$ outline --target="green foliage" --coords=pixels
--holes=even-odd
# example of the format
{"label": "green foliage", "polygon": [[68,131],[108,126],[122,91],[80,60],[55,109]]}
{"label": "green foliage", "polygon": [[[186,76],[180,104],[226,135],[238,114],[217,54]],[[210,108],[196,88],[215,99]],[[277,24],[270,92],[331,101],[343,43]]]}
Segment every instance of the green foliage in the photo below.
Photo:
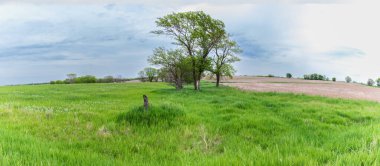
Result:
{"label": "green foliage", "polygon": [[85,76],[83,76],[75,78],[74,83],[96,83],[97,80],[95,76],[87,75]]}
{"label": "green foliage", "polygon": [[292,74],[291,73],[287,73],[286,76],[288,78],[292,78]]}
{"label": "green foliage", "polygon": [[272,74],[268,74],[267,78],[268,77],[276,77]]}
{"label": "green foliage", "polygon": [[172,83],[177,89],[182,89],[183,87],[183,83],[186,82],[190,82],[192,81],[191,77],[192,77],[191,71],[190,58],[186,57],[181,49],[171,50],[165,50],[164,48],[160,47],[155,49],[153,55],[148,58],[148,62],[152,64],[153,65],[157,65],[161,66],[160,72],[161,70],[160,76],[168,82]]}
{"label": "green foliage", "polygon": [[193,75],[194,89],[199,91],[200,85],[200,81],[202,76],[206,70],[210,67],[208,55],[226,35],[224,22],[213,18],[209,15],[201,11],[191,12],[182,12],[169,14],[160,18],[156,21],[156,25],[161,29],[152,32],[156,34],[161,34],[169,36],[175,41],[174,43],[182,48],[186,53],[184,54],[191,58],[191,68]]}
{"label": "green foliage", "polygon": [[97,81],[95,82],[102,83],[111,83],[119,81],[117,80],[119,79],[112,77],[114,76],[106,76],[102,79],[97,79]]}
{"label": "green foliage", "polygon": [[329,78],[325,76],[320,74],[314,73],[315,74],[305,75],[304,74],[304,79],[307,80],[323,80],[328,81],[329,79]]}
{"label": "green foliage", "polygon": [[350,76],[346,76],[348,77],[345,77],[345,79],[347,83],[351,83],[352,81],[352,80]]}
{"label": "green foliage", "polygon": [[380,87],[380,79],[379,77],[376,81],[378,87]]}
{"label": "green foliage", "polygon": [[368,79],[367,84],[368,86],[372,86],[376,84],[375,83],[373,79]]}
{"label": "green foliage", "polygon": [[77,77],[77,75],[75,74],[68,74],[69,77],[67,79],[63,80],[50,81],[50,84],[67,84],[84,83],[106,83],[123,82],[133,80],[133,79],[120,78],[122,77],[120,76],[116,78],[115,78],[112,76],[107,76],[103,78],[97,78],[94,76],[89,75]]}
{"label": "green foliage", "polygon": [[69,83],[75,83],[75,78],[76,80],[77,76],[75,73],[71,73],[67,74],[67,77],[66,82]]}
{"label": "green foliage", "polygon": [[66,82],[61,80],[58,80],[54,81],[50,81],[50,84],[65,84]]}
{"label": "green foliage", "polygon": [[151,82],[155,81],[157,82],[158,80],[157,75],[158,77],[158,70],[154,68],[150,67],[146,67],[148,68],[144,68],[144,70],[140,71],[139,74],[140,80],[143,82],[147,81]]}
{"label": "green foliage", "polygon": [[166,103],[158,106],[152,105],[150,106],[148,110],[145,110],[143,106],[135,107],[128,112],[123,114],[119,115],[118,119],[119,123],[124,121],[132,125],[144,125],[148,126],[157,125],[168,125],[170,126],[174,124],[178,124],[179,120],[184,117],[185,112],[184,114],[183,108],[177,105],[168,103]]}
{"label": "green foliage", "polygon": [[336,82],[336,78],[334,76],[332,79],[333,82]]}
{"label": "green foliage", "polygon": [[[1,165],[127,165],[188,165],[378,165],[380,150],[379,146],[380,122],[380,104],[375,102],[338,99],[293,94],[246,92],[227,87],[215,88],[213,83],[203,82],[202,90],[196,92],[186,85],[182,91],[176,91],[165,83],[90,84],[18,86],[0,86],[0,161]],[[159,110],[177,110],[170,113],[183,112],[183,115],[159,114],[164,120],[148,125],[145,117],[140,114],[134,115],[143,119],[143,123],[135,122],[129,123],[124,115],[134,111],[140,113],[136,107],[143,104],[141,94],[148,95],[153,108]]]}
{"label": "green foliage", "polygon": [[226,76],[232,78],[234,74],[236,71],[232,65],[232,63],[239,61],[240,61],[240,58],[239,58],[235,55],[242,52],[242,51],[236,42],[230,39],[229,40],[229,36],[224,37],[219,44],[217,44],[214,50],[215,53],[213,58],[211,59],[212,63],[212,64],[208,66],[211,66],[209,70],[214,75],[215,75],[217,80],[216,85],[218,88],[221,77]]}
{"label": "green foliage", "polygon": [[138,75],[140,76],[138,77],[141,82],[146,82],[147,81],[147,77],[145,71],[144,70],[140,71],[139,71]]}

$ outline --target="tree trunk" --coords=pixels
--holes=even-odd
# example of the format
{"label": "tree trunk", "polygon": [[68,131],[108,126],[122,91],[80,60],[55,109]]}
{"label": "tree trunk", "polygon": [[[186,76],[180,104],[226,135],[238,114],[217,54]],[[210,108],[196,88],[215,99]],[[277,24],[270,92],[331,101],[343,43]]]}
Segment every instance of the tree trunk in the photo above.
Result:
{"label": "tree trunk", "polygon": [[177,91],[178,90],[183,89],[182,81],[180,77],[178,80],[178,77],[176,81],[175,82]]}
{"label": "tree trunk", "polygon": [[197,81],[197,88],[199,91],[201,87],[199,86],[201,86],[200,83],[202,76],[203,70],[200,70],[198,74]]}
{"label": "tree trunk", "polygon": [[198,90],[198,85],[197,78],[196,74],[195,63],[193,63],[193,74],[194,86],[194,90]]}
{"label": "tree trunk", "polygon": [[220,73],[216,74],[216,87],[219,87],[220,81],[220,74],[218,74]]}
{"label": "tree trunk", "polygon": [[149,105],[148,97],[145,95],[143,95],[144,103],[144,108],[147,112],[148,111]]}

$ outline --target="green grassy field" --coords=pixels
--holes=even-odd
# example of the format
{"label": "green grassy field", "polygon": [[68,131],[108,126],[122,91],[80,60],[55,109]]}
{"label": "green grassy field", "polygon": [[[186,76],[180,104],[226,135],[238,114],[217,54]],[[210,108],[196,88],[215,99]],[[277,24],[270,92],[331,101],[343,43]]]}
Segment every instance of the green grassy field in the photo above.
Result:
{"label": "green grassy field", "polygon": [[[196,92],[189,87],[181,91],[177,91],[163,83],[128,83],[124,84],[98,84],[11,86],[0,87],[0,165],[362,165],[380,165],[380,104],[373,102],[336,99],[289,94],[244,92],[228,87],[215,88],[212,84],[204,83],[202,91]],[[149,113],[139,112],[143,93],[150,97],[152,108]]]}

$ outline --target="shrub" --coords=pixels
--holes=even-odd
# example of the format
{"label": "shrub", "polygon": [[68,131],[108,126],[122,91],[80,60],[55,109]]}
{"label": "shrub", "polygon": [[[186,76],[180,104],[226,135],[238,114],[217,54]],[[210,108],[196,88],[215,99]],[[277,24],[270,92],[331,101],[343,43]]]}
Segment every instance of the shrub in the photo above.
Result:
{"label": "shrub", "polygon": [[333,82],[336,82],[336,78],[334,76],[332,79]]}
{"label": "shrub", "polygon": [[87,75],[85,76],[83,76],[75,78],[75,81],[73,82],[78,83],[96,83],[96,79],[97,80],[95,76]]}
{"label": "shrub", "polygon": [[113,80],[115,80],[113,76],[106,76],[101,80],[102,79],[98,79],[105,83],[111,83],[115,81]]}
{"label": "shrub", "polygon": [[270,74],[266,77],[276,77],[274,75]]}
{"label": "shrub", "polygon": [[56,80],[58,81],[50,81],[50,84],[64,84],[65,82],[61,80]]}
{"label": "shrub", "polygon": [[291,73],[287,73],[286,76],[288,78],[292,78],[292,74]]}
{"label": "shrub", "polygon": [[170,126],[172,125],[182,117],[185,115],[183,108],[173,104],[163,104],[158,106],[151,105],[148,110],[148,111],[145,110],[143,106],[137,107],[132,108],[129,112],[119,115],[118,120],[120,122],[124,121],[130,124],[139,125],[145,125],[149,126],[161,124],[166,124]]}
{"label": "shrub", "polygon": [[367,84],[369,86],[373,86],[375,83],[373,79],[368,79]]}
{"label": "shrub", "polygon": [[377,82],[377,86],[379,86],[380,88],[380,78],[379,78],[375,81]]}
{"label": "shrub", "polygon": [[348,75],[345,79],[347,83],[351,83],[352,81],[351,77],[349,76]]}

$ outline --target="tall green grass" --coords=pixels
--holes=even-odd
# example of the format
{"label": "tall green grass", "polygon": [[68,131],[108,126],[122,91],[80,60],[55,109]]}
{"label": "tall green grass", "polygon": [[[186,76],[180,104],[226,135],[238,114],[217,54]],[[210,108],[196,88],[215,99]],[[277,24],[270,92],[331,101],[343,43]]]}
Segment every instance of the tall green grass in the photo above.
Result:
{"label": "tall green grass", "polygon": [[135,107],[129,111],[125,113],[120,114],[118,117],[118,122],[125,122],[131,125],[141,125],[151,127],[149,126],[156,125],[167,125],[171,126],[176,123],[178,123],[180,119],[181,120],[184,115],[184,113],[183,108],[180,107],[174,104],[170,104],[166,103],[158,106],[152,105],[150,105],[148,109],[146,109],[142,106]]}
{"label": "tall green grass", "polygon": [[[0,87],[0,165],[379,165],[380,147],[380,104],[374,102],[337,99],[290,94],[246,92],[227,87],[216,88],[207,82],[200,92],[195,92],[188,87],[181,91],[177,91],[162,83],[128,83],[118,84],[11,86]],[[148,94],[152,108],[147,112],[142,109],[142,94]]]}

